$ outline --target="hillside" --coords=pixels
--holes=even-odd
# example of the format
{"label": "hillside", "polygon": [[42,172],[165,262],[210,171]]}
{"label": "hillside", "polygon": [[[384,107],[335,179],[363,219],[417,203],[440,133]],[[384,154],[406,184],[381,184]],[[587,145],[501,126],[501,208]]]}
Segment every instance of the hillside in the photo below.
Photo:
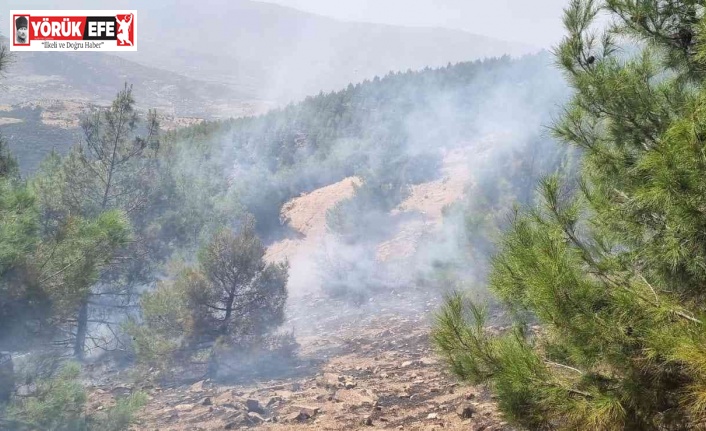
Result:
{"label": "hillside", "polygon": [[[184,75],[197,80],[225,86],[248,99],[286,101],[295,100],[311,94],[338,89],[351,82],[357,82],[394,71],[443,66],[447,64],[509,54],[518,55],[537,51],[532,47],[493,39],[460,31],[437,28],[417,28],[345,22],[272,4],[243,0],[225,2],[210,0],[199,2],[197,10],[178,0],[162,2],[143,2],[139,7],[139,51],[120,55],[126,59]],[[61,4],[64,9],[100,9],[133,8],[135,4],[124,0],[106,1],[67,0]],[[16,4],[17,8],[50,9],[56,5],[47,0],[33,0]]]}
{"label": "hillside", "polygon": [[[566,92],[544,53],[519,59],[505,57],[398,73],[359,82],[254,116],[195,124],[163,133],[159,141],[129,137],[121,141],[121,153],[139,155],[120,173],[121,189],[113,189],[110,202],[104,184],[90,170],[114,167],[99,160],[56,156],[29,181],[37,190],[42,217],[50,227],[57,214],[72,217],[75,211],[94,211],[107,202],[126,210],[137,241],[126,241],[129,248],[104,275],[111,278],[117,270],[126,275],[105,280],[136,292],[126,300],[122,291],[100,291],[85,305],[91,344],[84,343],[92,385],[88,413],[97,418],[118,399],[138,388],[148,394],[149,407],[137,416],[147,429],[236,429],[261,421],[278,430],[300,425],[306,428],[408,427],[461,429],[472,423],[504,429],[486,395],[474,388],[473,399],[457,393],[448,373],[441,370],[426,336],[429,317],[451,285],[438,275],[454,257],[467,272],[481,265],[464,254],[465,221],[447,210],[463,201],[478,202],[484,194],[500,200],[510,196],[526,171],[532,179],[556,165],[550,155],[558,153],[552,141],[542,137],[540,127]],[[226,240],[239,229],[247,229],[258,267],[271,273],[253,288],[277,289],[256,297],[266,301],[276,297],[278,308],[263,325],[278,321],[261,348],[234,356],[224,351],[215,359],[209,356],[210,342],[187,345],[166,338],[210,325],[221,314],[188,315],[190,306],[213,296],[199,293],[213,285],[207,275],[195,275],[206,283],[192,286],[185,277],[204,272],[203,260],[229,249],[241,254],[242,247],[211,248],[218,237]],[[38,131],[62,130],[74,134],[76,122],[59,115],[60,105],[11,106],[4,117],[21,120],[2,125],[3,132],[22,125],[33,129],[37,142],[57,143],[51,136],[37,136]],[[21,131],[6,134],[23,170],[42,157],[33,150],[50,148],[17,139]],[[112,335],[114,322],[137,315],[142,318],[129,321],[127,339]],[[216,381],[188,387],[209,372]],[[268,406],[248,409],[248,396]],[[533,163],[537,153],[549,161],[546,168]],[[76,328],[72,313],[60,328]],[[228,268],[235,260],[229,259],[208,268]],[[289,261],[289,266],[268,266],[266,261]],[[161,346],[146,363],[142,353]],[[103,126],[109,129],[113,113],[106,113]],[[99,144],[115,146],[111,134]],[[314,407],[302,417],[302,402]],[[22,324],[16,331],[32,330],[36,326]],[[96,157],[119,152],[101,150]],[[174,287],[183,280],[188,290]],[[6,307],[10,322],[14,308]]]}
{"label": "hillside", "polygon": [[[346,309],[344,304],[333,304],[325,298],[310,296],[296,302],[297,315],[308,315],[308,322],[294,321],[298,328],[307,328],[307,332],[300,331],[302,356],[300,361],[286,372],[259,377],[243,371],[239,382],[221,384],[205,379],[186,386],[171,387],[126,381],[117,376],[91,386],[91,411],[104,408],[129,393],[141,390],[150,395],[150,401],[138,417],[135,429],[201,430],[205,431],[245,429],[266,430],[353,430],[376,429],[425,431],[438,430],[513,431],[501,417],[487,389],[479,386],[460,387],[443,367],[430,344],[428,312],[437,299],[430,297],[416,297],[384,302],[357,310]],[[93,372],[99,374],[101,366],[96,365]]]}
{"label": "hillside", "polygon": [[[143,38],[141,47],[134,57],[136,61],[181,72],[191,77],[229,84],[254,97],[269,100],[292,100],[322,91],[327,91],[392,71],[442,66],[446,64],[497,56],[525,54],[535,50],[530,47],[458,31],[438,28],[418,28],[344,22],[276,5],[243,0],[224,3],[212,0],[199,3],[201,8],[221,11],[215,15],[192,15],[179,8],[170,9],[168,20],[160,19],[159,27],[151,23],[163,16],[164,10],[146,6],[142,8]],[[164,46],[163,40],[178,41],[172,48]]]}
{"label": "hillside", "polygon": [[[69,52],[44,53],[36,52],[15,52],[3,82],[5,87],[0,93],[0,105],[11,105],[60,101],[78,102],[85,106],[89,104],[105,105],[110,103],[117,92],[126,82],[133,85],[136,98],[143,109],[155,108],[167,116],[207,118],[252,115],[263,111],[267,105],[252,99],[226,85],[194,79],[172,71],[142,65],[130,60],[106,53],[92,52],[73,53]],[[67,109],[66,116],[75,115],[75,111]],[[7,38],[0,38],[0,43],[7,43]]]}
{"label": "hillside", "polygon": [[[447,29],[401,27],[343,22],[253,0],[146,2],[139,11],[13,11],[13,46],[30,39],[117,40],[139,51],[129,55],[13,54],[0,45],[0,431],[679,431],[706,428],[706,9],[703,1],[570,1],[564,5],[564,37],[550,53]],[[518,9],[506,2],[451,9],[449,2],[346,0],[364,14],[353,15],[340,0],[264,0],[315,9],[336,7],[336,16],[365,16],[382,22],[453,22],[473,17],[489,33],[522,38],[547,36],[558,9],[543,1]],[[135,8],[130,0],[66,0],[65,8]],[[55,0],[8,0],[12,7],[55,8]]]}

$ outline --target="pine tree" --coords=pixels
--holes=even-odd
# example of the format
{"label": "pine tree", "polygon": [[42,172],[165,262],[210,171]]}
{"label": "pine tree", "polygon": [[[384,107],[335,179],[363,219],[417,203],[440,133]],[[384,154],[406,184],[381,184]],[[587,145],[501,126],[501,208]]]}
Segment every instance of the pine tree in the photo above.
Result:
{"label": "pine tree", "polygon": [[[109,108],[96,110],[80,119],[83,136],[82,144],[73,148],[70,154],[63,160],[54,154],[48,157],[34,183],[41,204],[43,229],[47,236],[57,236],[76,216],[92,221],[111,211],[121,211],[128,216],[134,227],[131,241],[111,255],[112,260],[120,259],[120,265],[102,265],[98,283],[78,296],[74,319],[74,334],[71,341],[74,354],[79,358],[83,356],[89,334],[89,319],[100,323],[107,322],[100,313],[104,304],[118,310],[132,301],[135,286],[150,281],[154,254],[145,240],[143,231],[151,227],[144,217],[155,194],[156,161],[154,156],[159,148],[159,124],[154,111],[149,111],[144,128],[136,108],[131,86],[126,85],[118,94]],[[116,339],[92,339],[93,346],[105,349]]]}
{"label": "pine tree", "polygon": [[245,217],[238,231],[225,228],[216,233],[208,244],[202,248],[198,256],[200,271],[203,278],[203,285],[193,284],[190,295],[191,299],[201,310],[204,317],[200,330],[206,334],[227,336],[238,342],[263,334],[282,324],[284,319],[284,308],[287,296],[286,286],[288,275],[288,268],[286,264],[267,264],[264,258],[265,248],[255,232],[255,220],[251,217]]}
{"label": "pine tree", "polygon": [[[512,313],[514,328],[496,337],[485,330],[486,311],[457,294],[451,296],[439,314],[432,337],[454,372],[466,381],[488,383],[497,393],[501,409],[510,420],[533,429],[702,429],[706,416],[706,201],[706,89],[703,84],[706,51],[700,40],[706,33],[703,1],[606,0],[571,0],[563,18],[568,34],[555,54],[576,94],[553,129],[559,139],[582,150],[582,170],[576,182],[555,175],[540,182],[540,206],[517,211],[492,263],[489,285]],[[601,10],[615,19],[602,35],[592,26]],[[621,50],[615,41],[637,43]]]}
{"label": "pine tree", "polygon": [[198,252],[198,265],[190,267],[175,261],[172,279],[160,282],[155,290],[145,294],[141,299],[142,322],[129,321],[127,329],[132,336],[138,359],[144,364],[164,370],[175,360],[181,362],[201,351],[207,351],[210,356],[209,371],[214,378],[218,372],[219,354],[227,350],[235,354],[284,341],[271,334],[283,323],[287,294],[288,264],[269,264],[264,260],[265,248],[256,234],[254,220],[249,214],[243,218],[237,231],[222,227]]}

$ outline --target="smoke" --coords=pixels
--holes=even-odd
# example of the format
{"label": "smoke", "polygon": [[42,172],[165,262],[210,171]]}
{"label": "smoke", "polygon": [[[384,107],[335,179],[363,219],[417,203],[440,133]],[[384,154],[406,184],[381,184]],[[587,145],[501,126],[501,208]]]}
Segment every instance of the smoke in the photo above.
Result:
{"label": "smoke", "polygon": [[[342,197],[323,217],[327,224],[311,242],[290,254],[289,326],[305,333],[322,327],[318,320],[324,312],[351,320],[390,310],[408,313],[430,312],[448,279],[439,275],[448,268],[459,281],[482,281],[487,267],[469,250],[478,246],[467,233],[468,217],[482,215],[488,210],[487,200],[511,201],[519,192],[525,199],[534,179],[555,165],[557,148],[543,129],[567,95],[566,86],[546,53],[514,60],[508,57],[406,73],[395,73],[358,83],[336,93],[321,94],[256,117],[203,125],[176,134],[173,145],[163,149],[172,187],[183,198],[181,208],[172,215],[187,231],[177,233],[190,246],[168,245],[172,258],[192,259],[197,244],[203,243],[218,226],[235,225],[244,212],[255,214],[259,236],[271,247],[286,241],[302,241],[307,234],[294,230],[283,216],[282,207],[293,198],[354,176],[360,180],[353,197]],[[532,156],[538,163],[530,163],[531,175],[520,173]],[[416,186],[429,184],[430,200]],[[181,221],[181,217],[205,221],[195,225]],[[154,235],[176,235],[167,227]],[[501,209],[503,201],[490,206],[491,210]],[[98,327],[92,328],[104,335],[112,335]]]}
{"label": "smoke", "polygon": [[[363,181],[353,197],[341,200],[338,206],[328,209],[344,219],[343,227],[328,226],[327,232],[290,256],[289,292],[296,302],[318,295],[330,296],[336,307],[351,305],[343,312],[356,315],[355,306],[366,310],[393,292],[407,297],[406,305],[418,301],[417,295],[440,296],[445,288],[457,287],[457,283],[483,283],[487,269],[487,258],[493,251],[493,231],[469,233],[469,218],[487,216],[489,227],[502,222],[514,201],[529,203],[533,197],[535,180],[558,168],[564,152],[550,137],[546,127],[568,96],[568,89],[547,53],[515,60],[505,58],[413,73],[397,73],[355,87],[347,96],[353,105],[359,93],[376,94],[385,101],[361,116],[361,135],[340,137],[323,153],[309,146],[311,138],[304,123],[289,124],[300,134],[302,146],[293,152],[294,167],[277,172],[274,178],[266,167],[278,163],[259,154],[236,158],[233,182],[257,186],[257,193],[248,196],[250,208],[280,208],[286,199],[356,174]],[[425,205],[437,212],[439,205],[421,202],[420,208],[405,209],[400,207],[409,197],[425,200],[415,194],[415,184],[427,184],[444,199],[444,186],[461,175],[465,180],[465,191],[443,207],[443,218],[425,213]],[[271,216],[258,219],[266,221],[271,245],[278,242]],[[300,329],[308,318],[292,314],[290,318]],[[448,172],[449,163],[455,164],[455,170]],[[289,232],[289,238],[297,239],[296,233]]]}

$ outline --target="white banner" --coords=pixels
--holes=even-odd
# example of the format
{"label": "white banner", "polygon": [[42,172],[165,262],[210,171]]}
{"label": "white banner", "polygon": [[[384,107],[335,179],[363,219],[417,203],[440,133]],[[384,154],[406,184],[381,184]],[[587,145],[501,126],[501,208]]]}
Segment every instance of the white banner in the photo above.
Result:
{"label": "white banner", "polygon": [[11,10],[10,15],[11,30],[7,33],[11,38],[10,51],[137,51],[137,10]]}

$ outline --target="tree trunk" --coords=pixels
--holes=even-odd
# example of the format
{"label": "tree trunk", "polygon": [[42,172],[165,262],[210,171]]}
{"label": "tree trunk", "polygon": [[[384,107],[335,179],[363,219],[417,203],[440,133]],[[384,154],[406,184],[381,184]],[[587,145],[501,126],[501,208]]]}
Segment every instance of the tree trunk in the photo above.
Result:
{"label": "tree trunk", "polygon": [[14,372],[13,360],[11,354],[0,352],[0,404],[9,402],[15,387]]}
{"label": "tree trunk", "polygon": [[231,318],[233,306],[234,299],[235,297],[234,293],[230,293],[228,297],[228,299],[225,305],[226,305],[226,312],[221,330],[221,331],[224,336],[227,332],[228,328],[228,324]]}
{"label": "tree trunk", "polygon": [[78,315],[77,322],[77,330],[75,343],[74,348],[74,354],[78,359],[83,359],[86,336],[87,332],[88,316],[88,300],[86,299],[81,302]]}

